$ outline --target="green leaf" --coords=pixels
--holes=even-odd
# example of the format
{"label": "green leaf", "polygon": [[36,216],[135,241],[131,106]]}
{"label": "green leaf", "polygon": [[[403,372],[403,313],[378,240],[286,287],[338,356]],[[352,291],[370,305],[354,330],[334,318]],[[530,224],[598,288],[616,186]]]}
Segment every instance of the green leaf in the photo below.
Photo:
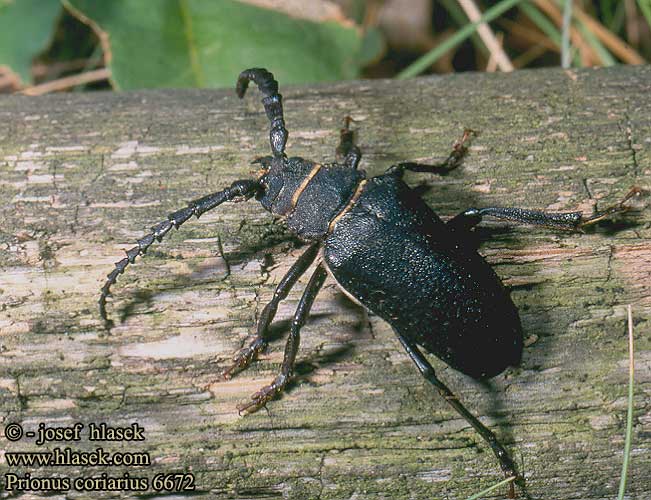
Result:
{"label": "green leaf", "polygon": [[0,65],[7,66],[20,77],[23,83],[32,83],[31,68],[33,59],[49,45],[56,27],[56,22],[61,12],[61,5],[59,0],[0,0]]}
{"label": "green leaf", "polygon": [[386,50],[386,43],[383,34],[378,28],[370,27],[365,33],[363,37],[360,51],[359,62],[360,66],[364,67],[378,61]]}
{"label": "green leaf", "polygon": [[297,83],[330,80],[350,79],[358,76],[362,44],[361,31],[354,26],[333,21],[317,22],[294,18],[282,13],[231,0],[208,1],[201,0],[64,0],[64,4],[78,17],[103,33],[100,37],[107,52],[114,86],[121,89],[152,87],[231,87],[240,71],[249,67],[267,67],[282,83]]}
{"label": "green leaf", "polygon": [[651,26],[651,0],[637,0],[638,5],[644,16],[650,28]]}

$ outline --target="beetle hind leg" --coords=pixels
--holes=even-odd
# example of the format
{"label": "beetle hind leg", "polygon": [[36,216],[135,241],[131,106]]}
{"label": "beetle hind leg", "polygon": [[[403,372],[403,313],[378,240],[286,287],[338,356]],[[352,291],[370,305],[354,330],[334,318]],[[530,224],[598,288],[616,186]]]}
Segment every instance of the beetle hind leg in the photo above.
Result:
{"label": "beetle hind leg", "polygon": [[336,152],[337,161],[353,169],[357,169],[359,163],[361,159],[362,155],[360,148],[354,143],[354,131],[350,130],[350,124],[353,120],[350,116],[346,116],[344,120],[344,126],[340,131],[340,142]]}
{"label": "beetle hind leg", "polygon": [[266,404],[271,399],[284,390],[292,375],[300,340],[300,330],[306,321],[314,301],[325,280],[327,274],[323,265],[319,264],[311,277],[309,282],[300,300],[291,325],[291,330],[285,348],[284,356],[280,372],[274,380],[268,385],[262,388],[251,396],[251,401],[238,405],[237,409],[240,413],[245,412],[249,413],[255,411]]}
{"label": "beetle hind leg", "polygon": [[266,348],[268,340],[268,328],[276,314],[279,303],[286,298],[289,292],[298,279],[302,276],[317,256],[320,247],[320,243],[316,242],[309,247],[297,260],[282,279],[276,288],[273,297],[263,310],[258,321],[257,331],[254,338],[247,347],[239,351],[233,359],[233,363],[228,368],[222,372],[222,376],[227,379],[231,378],[233,374],[246,368],[260,352]]}
{"label": "beetle hind leg", "polygon": [[512,221],[525,224],[538,225],[557,229],[575,231],[598,222],[614,214],[627,211],[629,208],[625,203],[635,196],[640,195],[643,191],[638,187],[633,187],[621,201],[616,204],[596,212],[590,216],[586,216],[581,212],[549,212],[509,207],[488,207],[479,209],[475,208],[468,209],[454,217],[447,222],[448,227],[457,232],[468,231],[481,222],[485,216]]}
{"label": "beetle hind leg", "polygon": [[490,446],[500,463],[501,469],[507,477],[521,478],[518,473],[515,464],[507,451],[504,447],[497,439],[494,433],[486,427],[468,410],[463,405],[450,389],[438,379],[434,370],[430,363],[413,342],[398,334],[398,338],[412,360],[418,368],[422,376],[436,388],[441,396],[461,415]]}

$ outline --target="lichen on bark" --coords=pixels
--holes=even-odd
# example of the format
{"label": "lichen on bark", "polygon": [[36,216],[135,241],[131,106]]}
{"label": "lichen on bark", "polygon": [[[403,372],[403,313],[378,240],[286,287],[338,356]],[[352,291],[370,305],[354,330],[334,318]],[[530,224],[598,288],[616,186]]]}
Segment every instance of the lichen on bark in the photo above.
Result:
{"label": "lichen on bark", "polygon": [[[282,339],[305,282],[296,286],[279,310],[276,340],[258,362],[229,382],[217,375],[253,331],[256,318],[282,276],[301,251],[295,239],[255,203],[228,204],[188,224],[152,250],[120,279],[108,308],[117,325],[106,334],[95,308],[102,279],[144,230],[187,202],[250,175],[252,159],[267,152],[267,122],[256,94],[241,103],[231,91],[185,90],[55,95],[43,98],[7,97],[0,108],[0,333],[0,403],[5,423],[18,422],[29,430],[41,423],[58,426],[94,422],[145,427],[144,443],[105,443],[108,450],[148,451],[154,463],[148,468],[93,468],[92,474],[153,476],[160,472],[191,471],[199,491],[205,498],[464,498],[501,478],[496,461],[481,439],[422,380],[385,323],[354,306],[328,281],[304,330],[296,379],[284,396],[254,415],[239,417],[234,407],[274,377],[282,357]],[[429,185],[425,198],[444,217],[472,206],[518,206],[555,210],[590,210],[618,201],[632,185],[651,188],[651,68],[620,67],[600,70],[519,72],[508,75],[469,74],[404,81],[345,82],[311,87],[282,87],[289,133],[288,153],[320,160],[332,159],[343,117],[352,116],[364,156],[362,167],[375,175],[396,161],[442,159],[465,126],[480,131],[462,167],[443,178],[409,174],[409,183]],[[436,362],[439,374],[507,445],[524,473],[531,498],[608,498],[615,496],[623,446],[627,372],[625,305],[633,304],[637,350],[635,434],[628,494],[633,498],[651,497],[649,438],[651,378],[651,347],[648,334],[651,311],[651,219],[645,197],[631,203],[638,209],[581,235],[488,222],[481,251],[512,290],[528,340],[521,366],[481,385]],[[80,467],[30,470],[36,476],[88,474]],[[26,439],[2,444],[6,451],[44,451]],[[74,448],[91,451],[96,445],[83,438]],[[105,492],[97,496],[133,496]]]}

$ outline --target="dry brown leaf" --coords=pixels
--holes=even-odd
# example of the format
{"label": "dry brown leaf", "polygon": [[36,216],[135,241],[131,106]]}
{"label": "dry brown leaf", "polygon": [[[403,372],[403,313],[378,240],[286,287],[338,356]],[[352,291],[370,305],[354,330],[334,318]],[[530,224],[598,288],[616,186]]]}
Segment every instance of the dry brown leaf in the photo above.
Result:
{"label": "dry brown leaf", "polygon": [[432,5],[430,0],[386,0],[380,9],[378,20],[381,28],[391,46],[401,49],[414,50],[419,50],[431,45],[432,33]]}
{"label": "dry brown leaf", "polygon": [[350,19],[346,17],[339,5],[329,0],[312,0],[308,1],[302,0],[238,0],[238,1],[259,7],[278,11],[286,14],[292,17],[318,22],[334,21],[347,26],[351,26],[355,24]]}

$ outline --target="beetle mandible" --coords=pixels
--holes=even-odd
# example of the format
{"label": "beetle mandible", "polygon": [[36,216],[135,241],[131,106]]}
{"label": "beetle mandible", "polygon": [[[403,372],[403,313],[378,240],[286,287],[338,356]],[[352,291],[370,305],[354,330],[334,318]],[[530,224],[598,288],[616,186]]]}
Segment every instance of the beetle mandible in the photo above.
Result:
{"label": "beetle mandible", "polygon": [[403,163],[391,166],[383,175],[369,178],[358,167],[362,151],[355,145],[348,117],[341,133],[336,162],[324,164],[284,154],[288,136],[283,115],[282,99],[274,76],[264,68],[243,70],[237,81],[236,92],[242,99],[251,80],[264,95],[262,102],[270,123],[271,155],[256,160],[262,167],[255,179],[237,180],[224,190],[199,198],[158,224],[116,263],[101,291],[99,306],[101,316],[107,323],[106,300],[118,276],[153,244],[193,216],[197,217],[227,201],[255,198],[272,214],[284,217],[288,228],[310,244],[276,287],[275,293],[260,315],[255,336],[248,346],[237,354],[232,365],[222,373],[227,378],[246,367],[267,346],[270,326],[280,302],[314,261],[318,262],[294,314],[280,372],[272,382],[253,395],[250,401],[238,407],[240,411],[255,411],[284,389],[292,374],[299,345],[300,330],[328,273],[345,293],[390,324],[407,353],[420,372],[491,447],[506,476],[518,476],[514,462],[494,434],[469,412],[438,376],[420,348],[430,352],[454,368],[475,378],[489,378],[520,362],[523,345],[522,329],[517,309],[499,278],[466,236],[486,216],[574,231],[626,208],[623,203],[640,190],[634,188],[620,203],[587,217],[580,212],[551,213],[535,210],[493,207],[468,209],[445,222],[402,180],[406,170],[444,174],[457,166],[466,152],[471,131],[466,130],[446,160],[438,165]]}

